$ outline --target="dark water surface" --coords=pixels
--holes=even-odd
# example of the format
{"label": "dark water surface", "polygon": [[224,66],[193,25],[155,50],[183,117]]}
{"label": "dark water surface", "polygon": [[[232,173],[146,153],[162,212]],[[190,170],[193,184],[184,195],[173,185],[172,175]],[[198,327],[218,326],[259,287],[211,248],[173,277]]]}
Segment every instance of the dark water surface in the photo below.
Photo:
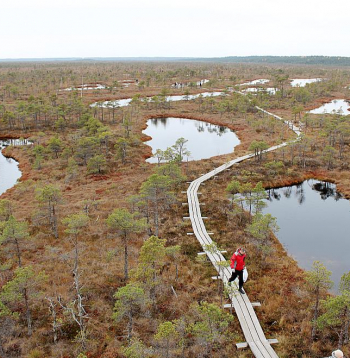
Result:
{"label": "dark water surface", "polygon": [[21,176],[21,172],[18,167],[18,162],[13,159],[9,158],[5,158],[1,152],[2,149],[9,145],[14,144],[18,145],[19,144],[27,144],[27,142],[13,139],[0,139],[0,195],[4,193],[8,189],[15,185],[17,181]]}
{"label": "dark water surface", "polygon": [[307,270],[311,269],[313,261],[317,260],[322,262],[332,273],[332,279],[335,283],[333,291],[337,291],[341,275],[350,271],[350,202],[342,197],[336,190],[336,185],[316,180],[307,180],[301,184],[268,191],[269,197],[264,213],[268,213],[277,218],[277,223],[280,229],[277,235],[280,241],[291,256],[298,261],[299,266]]}
{"label": "dark water surface", "polygon": [[[233,152],[235,147],[241,142],[233,131],[226,127],[211,124],[207,122],[180,118],[170,118],[163,118],[151,119],[147,121],[147,128],[142,132],[153,138],[146,144],[151,145],[153,154],[158,149],[164,150],[175,144],[176,140],[182,137],[188,140],[186,147],[191,153],[188,160],[199,160]],[[157,163],[157,158],[152,157],[146,160],[151,163]]]}

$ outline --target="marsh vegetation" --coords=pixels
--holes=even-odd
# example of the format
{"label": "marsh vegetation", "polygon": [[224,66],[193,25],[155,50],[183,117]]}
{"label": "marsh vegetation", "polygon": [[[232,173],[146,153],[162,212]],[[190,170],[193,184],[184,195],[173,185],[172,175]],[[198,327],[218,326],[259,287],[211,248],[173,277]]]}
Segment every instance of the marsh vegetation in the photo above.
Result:
{"label": "marsh vegetation", "polygon": [[[330,296],[330,275],[326,271],[327,262],[316,264],[307,273],[291,258],[275,237],[278,221],[261,213],[260,195],[264,189],[296,184],[310,178],[331,181],[346,198],[350,198],[350,123],[346,112],[312,114],[311,110],[337,98],[349,99],[350,73],[348,69],[248,64],[186,63],[68,63],[0,63],[0,138],[29,138],[31,146],[7,146],[2,154],[17,160],[22,174],[20,182],[0,196],[0,357],[76,357],[80,354],[93,357],[141,357],[221,357],[226,356],[249,357],[249,351],[236,351],[235,342],[244,341],[237,318],[220,309],[222,293],[217,283],[212,281],[214,268],[196,257],[200,248],[194,237],[187,235],[190,224],[182,219],[186,214],[185,198],[186,183],[236,157],[255,151],[256,156],[209,182],[202,190],[203,214],[209,216],[208,226],[215,234],[215,242],[230,253],[243,244],[247,248],[250,278],[246,285],[249,296],[263,305],[257,313],[266,335],[280,339],[275,351],[282,357],[325,356],[338,345],[348,352],[349,308],[349,267],[344,269],[339,291]],[[169,159],[148,163],[152,150],[143,131],[150,119],[160,121],[171,117],[198,121],[205,128],[231,128],[241,141],[232,152],[216,152],[207,159],[186,161],[185,149],[187,137],[185,132],[160,150]],[[256,105],[301,126],[303,134],[299,142],[286,124],[256,109]],[[242,192],[252,203],[251,211],[242,210],[242,206],[227,199],[229,193]],[[245,95],[234,92],[245,88],[239,84],[250,82],[249,87],[274,88],[274,92],[261,90]],[[326,78],[296,88],[291,85],[291,78]],[[272,153],[264,153],[265,148],[289,140],[291,144]],[[257,79],[266,79],[270,82],[251,83]]]}

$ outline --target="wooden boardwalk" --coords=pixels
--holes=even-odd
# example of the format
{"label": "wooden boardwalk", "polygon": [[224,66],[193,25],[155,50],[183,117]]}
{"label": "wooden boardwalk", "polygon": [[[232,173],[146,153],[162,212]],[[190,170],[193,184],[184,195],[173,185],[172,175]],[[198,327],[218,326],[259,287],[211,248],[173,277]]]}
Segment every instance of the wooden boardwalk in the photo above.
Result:
{"label": "wooden boardwalk", "polygon": [[[226,260],[219,250],[208,250],[208,245],[212,244],[213,242],[205,227],[201,213],[198,197],[198,190],[202,183],[234,165],[250,158],[254,157],[254,154],[249,154],[230,161],[191,182],[187,191],[189,214],[193,229],[194,234],[200,243],[204,251],[217,271],[219,276],[223,281],[224,285],[228,285],[228,280],[231,276],[231,270],[220,266],[219,262]],[[231,301],[231,305],[234,309],[236,313],[246,340],[246,344],[237,345],[237,347],[242,347],[249,346],[255,357],[268,358],[274,358],[278,357],[276,353],[270,345],[277,342],[273,340],[268,340],[265,336],[251,303],[247,295],[241,295],[238,291],[236,283],[235,283],[229,295]],[[300,139],[300,132],[299,128],[288,122],[289,121],[283,121],[289,126],[297,135],[296,141]],[[287,142],[274,146],[264,152],[272,151],[287,145]],[[256,107],[259,110],[280,120],[284,119],[260,108]]]}

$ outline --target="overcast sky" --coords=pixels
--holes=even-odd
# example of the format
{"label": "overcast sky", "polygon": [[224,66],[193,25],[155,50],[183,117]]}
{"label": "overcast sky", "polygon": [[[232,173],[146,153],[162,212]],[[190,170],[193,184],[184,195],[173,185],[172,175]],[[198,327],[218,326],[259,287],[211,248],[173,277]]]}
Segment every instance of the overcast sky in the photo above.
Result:
{"label": "overcast sky", "polygon": [[156,56],[177,57],[209,57],[263,55],[315,55],[350,56],[350,24],[349,17],[350,3],[345,0],[192,0],[15,0],[2,0],[0,7],[0,58],[102,57],[152,57]]}

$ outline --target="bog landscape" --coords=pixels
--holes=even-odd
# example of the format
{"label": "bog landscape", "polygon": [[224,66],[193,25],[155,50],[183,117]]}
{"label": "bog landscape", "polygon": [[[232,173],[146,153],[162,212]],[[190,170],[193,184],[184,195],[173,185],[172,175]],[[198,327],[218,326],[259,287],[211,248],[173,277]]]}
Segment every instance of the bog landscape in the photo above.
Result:
{"label": "bog landscape", "polygon": [[[90,357],[327,357],[337,348],[349,354],[350,298],[350,120],[350,59],[343,57],[267,57],[203,59],[93,59],[0,61],[0,309],[0,357]],[[227,283],[231,275],[230,257],[240,247],[245,247],[248,278],[244,285],[245,295],[238,291],[237,283]]]}

